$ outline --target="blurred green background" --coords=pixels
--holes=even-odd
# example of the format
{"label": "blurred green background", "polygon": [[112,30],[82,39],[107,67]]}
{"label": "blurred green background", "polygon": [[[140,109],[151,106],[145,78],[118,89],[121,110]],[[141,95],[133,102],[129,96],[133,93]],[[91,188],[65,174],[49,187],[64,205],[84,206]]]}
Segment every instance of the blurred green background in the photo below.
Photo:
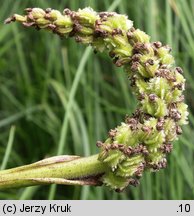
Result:
{"label": "blurred green background", "polygon": [[20,24],[4,25],[3,20],[14,13],[23,13],[23,9],[27,7],[40,7],[44,8],[51,7],[62,11],[66,7],[76,10],[88,6],[98,11],[104,11],[109,10],[128,15],[130,19],[134,21],[134,26],[143,30],[152,36],[152,41],[161,41],[172,46],[177,65],[183,67],[187,81],[185,94],[190,113],[188,125],[184,127],[184,132],[180,139],[174,143],[174,151],[168,158],[168,168],[156,173],[145,173],[138,188],[129,187],[124,193],[116,193],[104,187],[52,186],[31,187],[0,192],[0,199],[141,199],[194,199],[194,79],[194,28],[193,24],[194,16],[194,0],[97,0],[24,0],[11,0],[5,1],[1,0],[0,15],[0,160],[2,169],[28,164],[49,156],[60,154],[73,154],[85,156],[97,153],[98,149],[94,146],[97,140],[105,140],[108,130],[115,127],[123,120],[126,113],[131,114],[136,106],[136,101],[131,92],[125,73],[119,68],[114,67],[107,55],[103,54],[94,55],[91,49],[75,43],[72,39],[66,40],[43,31],[38,32],[33,29],[24,29]]}

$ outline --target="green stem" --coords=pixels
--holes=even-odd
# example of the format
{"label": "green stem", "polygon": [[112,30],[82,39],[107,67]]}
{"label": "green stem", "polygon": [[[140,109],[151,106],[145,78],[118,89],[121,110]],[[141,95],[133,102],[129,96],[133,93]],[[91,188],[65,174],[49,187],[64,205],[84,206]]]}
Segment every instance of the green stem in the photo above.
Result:
{"label": "green stem", "polygon": [[[57,157],[49,159],[43,160],[39,162],[28,165],[22,166],[16,168],[0,171],[0,189],[12,188],[28,186],[43,184],[48,183],[60,183],[60,181],[63,185],[66,179],[68,184],[72,184],[76,184],[82,179],[86,179],[92,176],[100,175],[106,172],[107,168],[106,164],[102,163],[103,162],[98,161],[98,155],[93,155],[93,156],[81,158],[72,157],[72,159],[68,160],[60,161],[63,156],[60,156],[60,160],[56,161]],[[64,156],[65,158],[70,156]],[[68,180],[73,180],[71,181],[68,182]]]}

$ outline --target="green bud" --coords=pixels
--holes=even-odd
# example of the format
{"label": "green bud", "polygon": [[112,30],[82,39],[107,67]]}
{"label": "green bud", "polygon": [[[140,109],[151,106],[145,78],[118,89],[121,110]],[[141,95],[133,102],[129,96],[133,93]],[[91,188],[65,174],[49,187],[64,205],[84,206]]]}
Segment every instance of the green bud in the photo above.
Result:
{"label": "green bud", "polygon": [[133,22],[127,19],[127,16],[123,15],[120,15],[115,13],[111,16],[108,16],[107,20],[102,23],[107,26],[108,26],[112,29],[121,29],[125,31],[127,31],[133,26]]}
{"label": "green bud", "polygon": [[26,22],[27,20],[27,16],[23,16],[16,14],[15,13],[14,17],[16,21],[21,22]]}
{"label": "green bud", "polygon": [[142,107],[145,113],[147,113],[151,115],[151,116],[158,117],[165,117],[163,116],[167,115],[167,106],[164,100],[157,97],[152,101],[148,96],[145,96],[145,99],[141,101]]}
{"label": "green bud", "polygon": [[151,79],[150,78],[149,84],[147,88],[147,90],[150,94],[154,92],[158,97],[162,99],[166,99],[166,97],[170,90],[169,82],[165,78],[159,77],[155,77]]}
{"label": "green bud", "polygon": [[55,20],[53,24],[59,27],[64,28],[66,27],[69,28],[71,27],[73,30],[72,25],[73,27],[73,23],[70,17],[66,16],[59,16],[58,19]]}
{"label": "green bud", "polygon": [[60,19],[64,19],[62,18],[66,19],[65,18],[67,19],[67,17],[70,21],[70,18],[66,16],[62,16],[60,12],[56,10],[51,10],[49,14],[49,19],[51,19],[53,21]]}
{"label": "green bud", "polygon": [[171,119],[169,118],[167,119],[166,120],[164,126],[165,136],[167,141],[170,142],[171,142],[177,139],[176,127],[176,123]]}
{"label": "green bud", "polygon": [[177,105],[177,109],[181,114],[181,118],[178,123],[179,123],[179,125],[189,124],[188,123],[188,114],[189,114],[187,110],[188,109],[188,105],[186,105],[186,104],[182,102],[183,103],[178,103]]}
{"label": "green bud", "polygon": [[144,158],[140,155],[138,156],[133,156],[130,158],[128,158],[119,164],[117,169],[116,170],[116,175],[119,176],[127,178],[134,176],[140,166],[144,161]]}
{"label": "green bud", "polygon": [[44,10],[39,8],[33,8],[31,12],[30,12],[34,19],[44,18],[45,14],[46,14]]}
{"label": "green bud", "polygon": [[134,38],[136,42],[147,43],[149,43],[150,37],[151,36],[149,36],[144,32],[138,29],[136,29],[133,33]]}
{"label": "green bud", "polygon": [[92,8],[88,7],[87,8],[81,9],[78,10],[77,15],[80,22],[80,23],[85,24],[83,23],[90,24],[93,26],[98,17],[97,14]]}
{"label": "green bud", "polygon": [[107,174],[102,177],[102,180],[104,184],[114,190],[118,190],[116,189],[122,190],[126,187],[128,186],[129,182],[129,180],[123,177],[117,176],[113,173],[112,172],[108,172]]}
{"label": "green bud", "polygon": [[72,30],[74,28],[70,27],[64,28],[58,28],[60,27],[56,28],[56,31],[60,34],[64,35],[69,34]]}
{"label": "green bud", "polygon": [[84,34],[85,35],[92,35],[93,33],[93,29],[87,27],[83,27],[80,29],[80,33]]}
{"label": "green bud", "polygon": [[50,21],[43,18],[38,18],[36,21],[39,27],[46,28],[44,27],[48,26],[49,22]]}
{"label": "green bud", "polygon": [[168,54],[164,55],[161,59],[161,63],[167,65],[165,64],[169,65],[174,64],[174,57],[172,55]]}

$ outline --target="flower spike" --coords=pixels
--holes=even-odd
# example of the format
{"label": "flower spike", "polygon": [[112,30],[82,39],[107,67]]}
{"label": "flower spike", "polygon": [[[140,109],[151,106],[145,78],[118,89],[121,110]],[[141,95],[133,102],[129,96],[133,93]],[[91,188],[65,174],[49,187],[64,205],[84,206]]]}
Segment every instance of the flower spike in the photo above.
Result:
{"label": "flower spike", "polygon": [[[180,67],[176,67],[174,59],[171,53],[171,48],[159,42],[150,42],[150,37],[144,32],[133,27],[133,22],[125,15],[121,15],[114,12],[102,12],[98,13],[90,8],[79,9],[78,11],[72,11],[66,8],[62,13],[57,10],[49,9],[44,10],[39,8],[28,8],[24,16],[16,14],[6,20],[5,23],[20,22],[27,28],[43,29],[58,35],[63,38],[72,37],[79,43],[90,45],[97,51],[102,52],[106,50],[116,66],[124,68],[131,82],[132,90],[139,101],[137,107],[131,117],[127,116],[125,121],[115,128],[109,131],[108,137],[104,142],[98,141],[97,145],[100,150],[98,157],[98,161],[106,166],[100,179],[104,184],[117,191],[121,191],[129,184],[135,186],[145,170],[156,171],[166,167],[167,162],[166,155],[171,152],[173,147],[172,143],[182,133],[181,126],[187,123],[187,118],[188,114],[187,107],[183,100],[184,98],[183,93],[185,84],[185,80],[183,76],[183,71]],[[39,179],[35,181],[41,181],[41,177]]]}

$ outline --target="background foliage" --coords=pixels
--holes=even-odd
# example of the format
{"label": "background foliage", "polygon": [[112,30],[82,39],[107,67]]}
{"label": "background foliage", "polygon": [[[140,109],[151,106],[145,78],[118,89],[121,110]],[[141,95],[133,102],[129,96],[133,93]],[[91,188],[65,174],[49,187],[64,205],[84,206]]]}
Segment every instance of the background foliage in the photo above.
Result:
{"label": "background foliage", "polygon": [[123,193],[118,194],[102,187],[41,186],[0,192],[0,199],[194,199],[194,191],[194,100],[193,96],[194,92],[194,29],[193,25],[194,15],[194,0],[96,0],[27,0],[7,1],[1,1],[0,14],[0,161],[2,161],[1,169],[32,163],[45,157],[60,154],[88,155],[98,153],[95,144],[97,140],[105,140],[108,130],[119,124],[124,117],[126,113],[131,114],[136,106],[136,102],[131,92],[125,73],[119,68],[115,68],[106,54],[94,54],[90,49],[76,43],[72,40],[62,40],[58,37],[43,31],[37,32],[31,29],[27,30],[17,24],[5,26],[2,21],[13,13],[23,13],[23,9],[27,7],[40,7],[45,8],[50,7],[62,10],[67,7],[76,10],[83,7],[90,6],[98,11],[114,10],[128,15],[130,20],[134,20],[135,27],[145,31],[152,36],[152,41],[158,40],[171,45],[178,65],[183,67],[187,83],[185,95],[190,110],[189,125],[185,126],[183,135],[174,144],[174,151],[168,159],[168,168],[159,172],[144,174],[139,187],[135,188],[130,187]]}

